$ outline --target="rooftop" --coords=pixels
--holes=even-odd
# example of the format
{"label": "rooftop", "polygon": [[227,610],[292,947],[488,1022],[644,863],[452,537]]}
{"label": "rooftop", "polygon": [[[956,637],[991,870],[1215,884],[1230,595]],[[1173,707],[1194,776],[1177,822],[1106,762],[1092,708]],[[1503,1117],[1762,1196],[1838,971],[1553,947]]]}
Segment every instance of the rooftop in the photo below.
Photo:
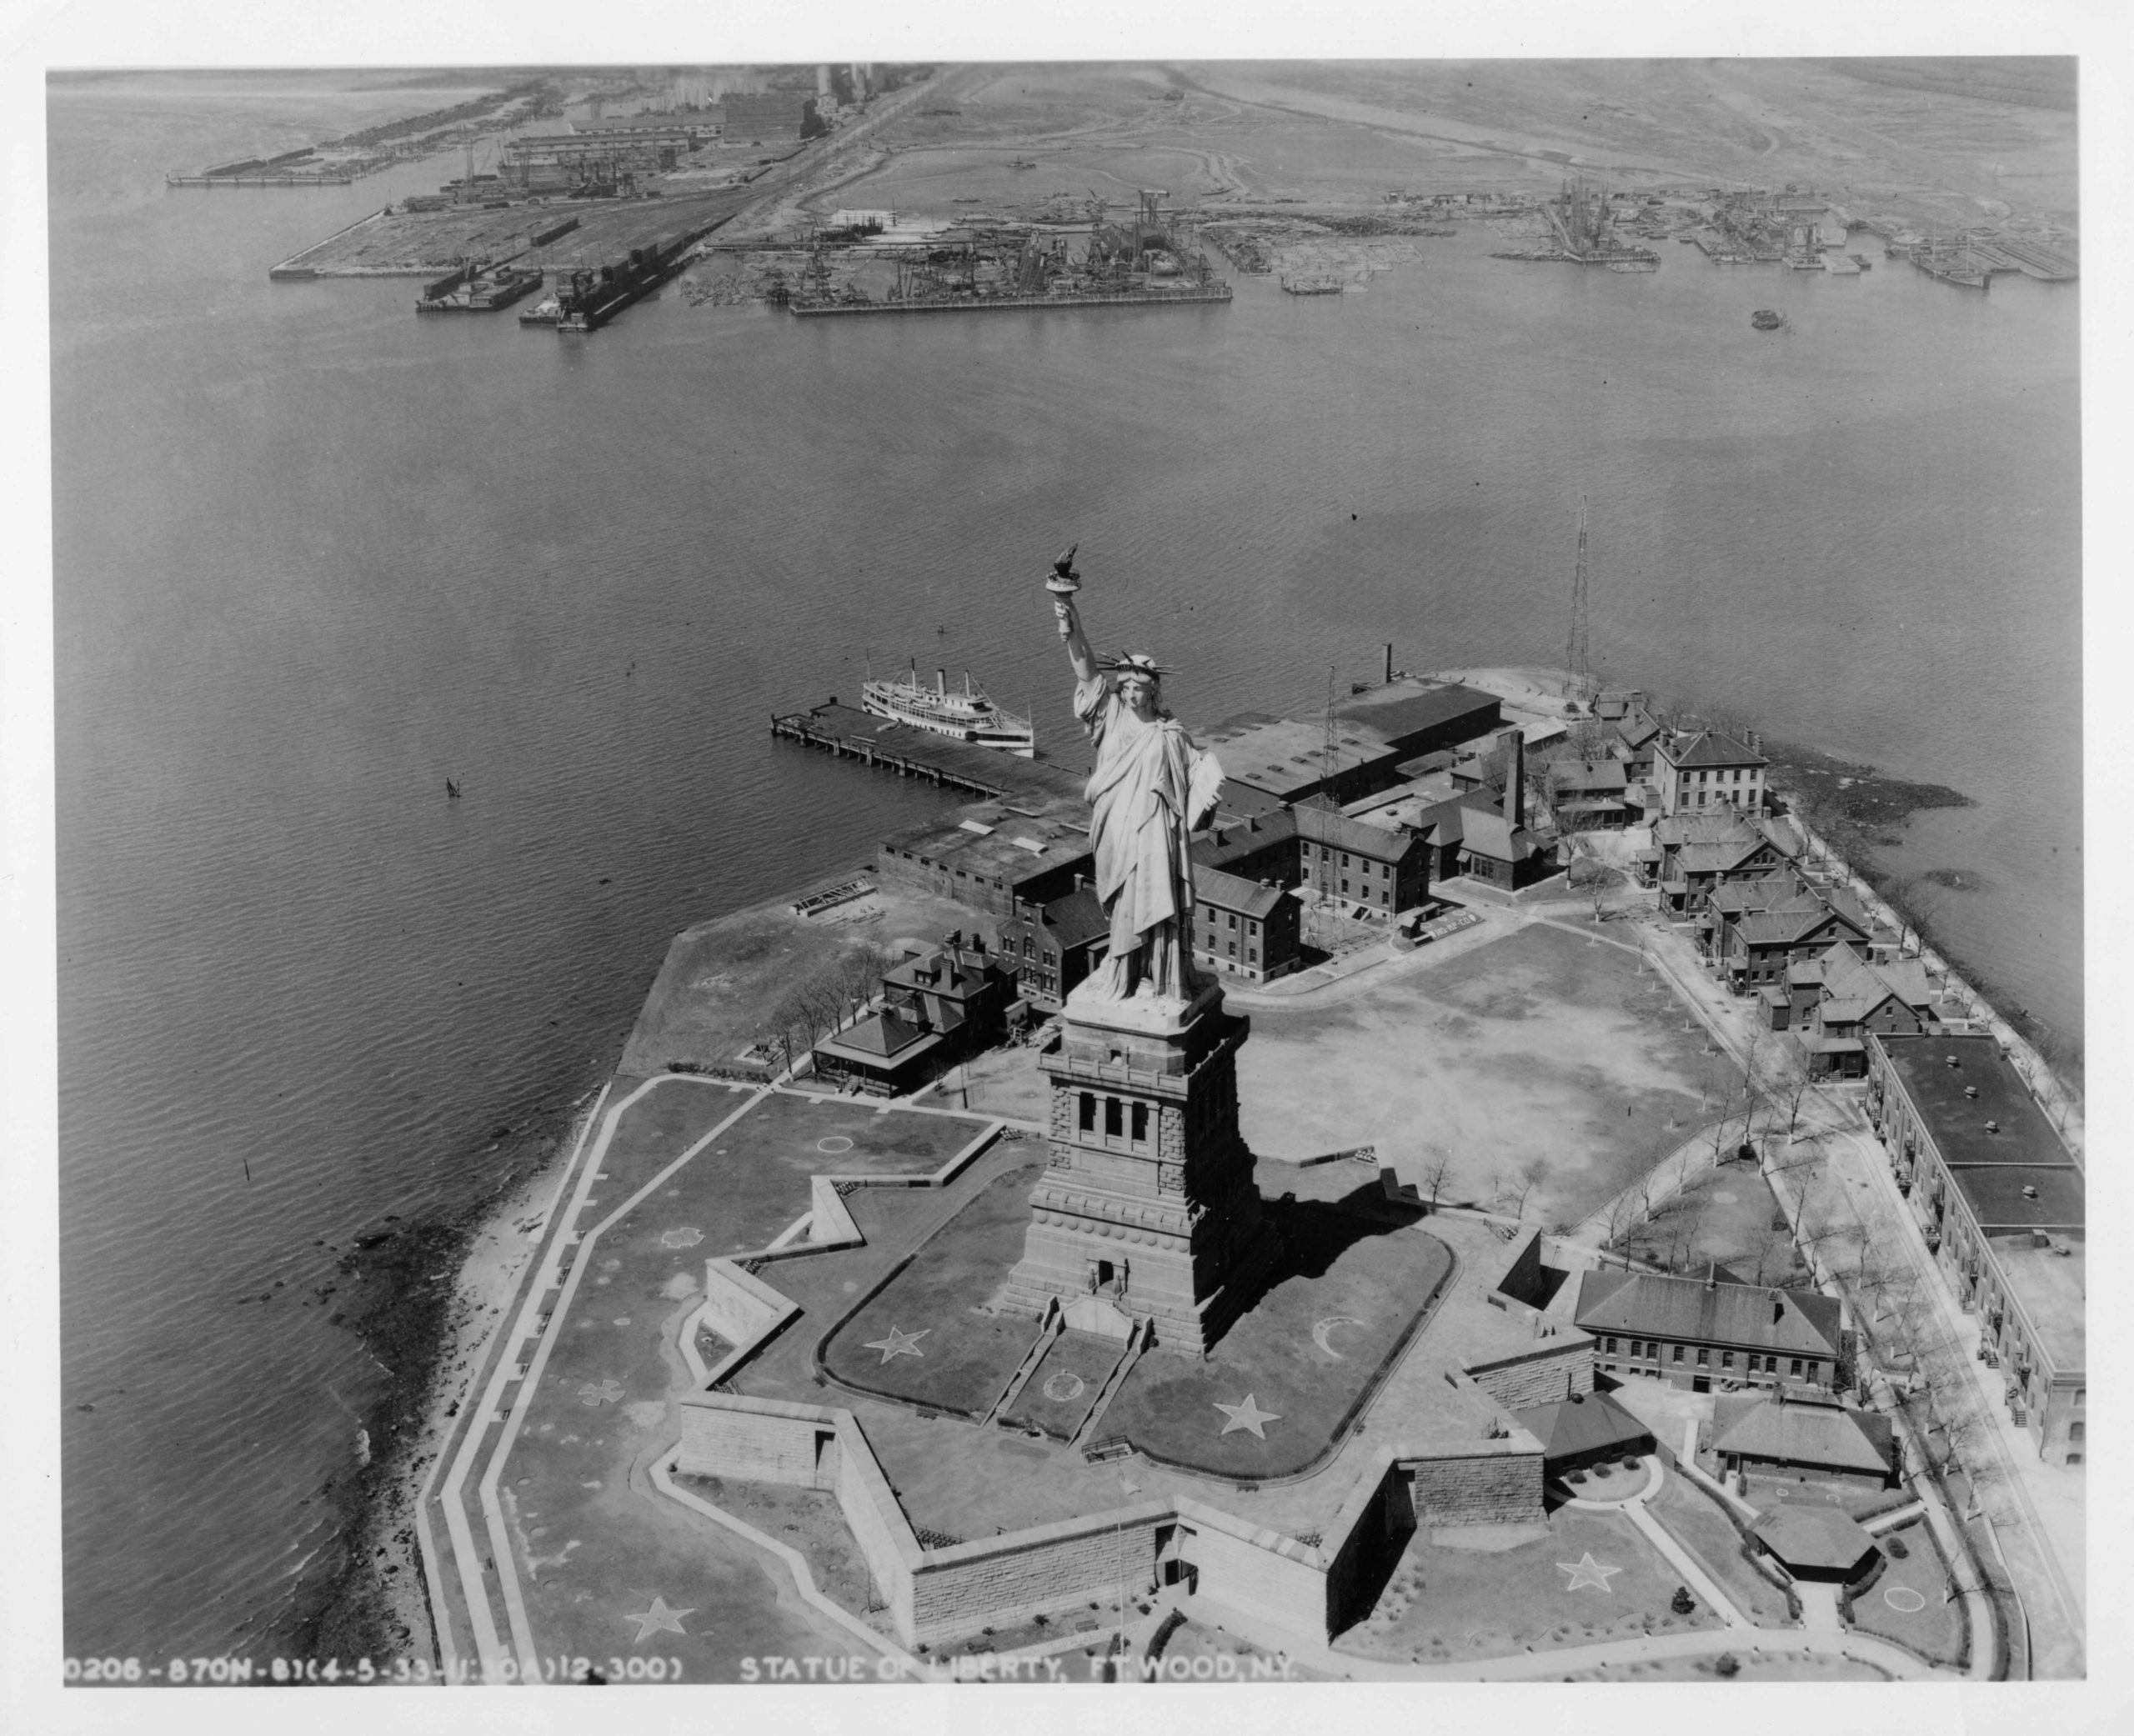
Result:
{"label": "rooftop", "polygon": [[1751,1527],[1753,1533],[1778,1559],[1790,1567],[1827,1572],[1851,1568],[1876,1548],[1872,1538],[1840,1508],[1812,1502],[1781,1502]]}
{"label": "rooftop", "polygon": [[1836,1404],[1792,1398],[1780,1393],[1720,1396],[1715,1402],[1712,1444],[1715,1452],[1746,1453],[1804,1466],[1836,1467],[1884,1474],[1894,1465],[1891,1424],[1887,1418]]}
{"label": "rooftop", "polygon": [[1730,737],[1716,731],[1706,730],[1663,739],[1660,751],[1662,756],[1679,767],[1695,768],[1726,767],[1761,767],[1769,763],[1759,753]]}
{"label": "rooftop", "polygon": [[1212,868],[1199,868],[1194,873],[1194,891],[1200,899],[1219,908],[1256,918],[1266,918],[1287,894],[1285,888],[1242,878]]}
{"label": "rooftop", "polygon": [[1665,847],[1696,843],[1712,843],[1738,837],[1752,842],[1762,835],[1747,813],[1731,805],[1716,810],[1662,817],[1654,825],[1655,843]]}
{"label": "rooftop", "polygon": [[[2073,1160],[1992,1037],[1983,1034],[1886,1038],[1881,1040],[1891,1069],[1920,1114],[1943,1160],[1952,1167],[1976,1164],[2072,1167]],[[1988,1120],[1996,1123],[1998,1132],[1986,1132]]]}
{"label": "rooftop", "polygon": [[1503,703],[1497,696],[1459,684],[1425,683],[1411,678],[1370,690],[1335,710],[1337,723],[1363,725],[1402,750],[1403,755],[1415,753],[1423,740],[1463,740],[1498,727]]}
{"label": "rooftop", "polygon": [[1340,723],[1330,763],[1324,724],[1277,718],[1267,713],[1247,713],[1231,718],[1210,732],[1203,745],[1216,753],[1227,783],[1247,784],[1277,796],[1300,796],[1320,787],[1331,778],[1361,766],[1383,764],[1388,770],[1402,756],[1375,728],[1352,723]]}
{"label": "rooftop", "polygon": [[2086,1368],[2086,1258],[2085,1239],[2061,1235],[2050,1237],[2051,1246],[2038,1247],[2031,1235],[1995,1238],[1992,1253],[2022,1313],[2026,1317],[2056,1373],[2069,1374]]}
{"label": "rooftop", "polygon": [[1353,818],[1336,810],[1302,803],[1295,810],[1299,837],[1306,841],[1363,854],[1375,860],[1400,860],[1418,844],[1414,834]]}
{"label": "rooftop", "polygon": [[1501,813],[1470,808],[1465,815],[1464,848],[1495,861],[1522,862],[1534,856],[1540,846],[1525,828],[1513,828]]}
{"label": "rooftop", "polygon": [[1573,1314],[1579,1326],[1588,1332],[1623,1332],[1834,1358],[1840,1347],[1841,1312],[1838,1300],[1816,1293],[1658,1274],[1592,1270],[1583,1273]]}
{"label": "rooftop", "polygon": [[1062,868],[1090,853],[1087,805],[1078,798],[1031,793],[1014,796],[1011,807],[999,799],[981,802],[890,835],[883,840],[883,849],[905,852],[962,872],[982,883],[1005,889],[1043,872]]}
{"label": "rooftop", "polygon": [[1604,1393],[1595,1391],[1514,1412],[1514,1420],[1542,1443],[1545,1459],[1552,1460],[1621,1447],[1626,1448],[1651,1438],[1652,1430]]}
{"label": "rooftop", "polygon": [[1110,923],[1094,890],[1086,885],[1049,902],[1042,909],[1042,920],[1062,949],[1074,948],[1109,933]]}

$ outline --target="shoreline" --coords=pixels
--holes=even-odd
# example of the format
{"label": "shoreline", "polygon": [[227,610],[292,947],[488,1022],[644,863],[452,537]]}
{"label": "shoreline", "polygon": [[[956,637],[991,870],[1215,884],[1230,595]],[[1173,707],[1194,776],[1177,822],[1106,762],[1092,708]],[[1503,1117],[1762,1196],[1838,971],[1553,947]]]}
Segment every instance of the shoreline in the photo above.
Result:
{"label": "shoreline", "polygon": [[[604,1063],[597,1078],[571,1098],[550,1130],[548,1116],[521,1134],[509,1163],[491,1188],[463,1208],[399,1225],[389,1235],[393,1263],[379,1277],[383,1288],[351,1329],[391,1374],[385,1388],[366,1410],[361,1429],[371,1454],[352,1472],[329,1479],[329,1493],[343,1508],[339,1563],[300,1598],[294,1624],[298,1646],[315,1656],[408,1655],[439,1663],[439,1649],[429,1599],[429,1573],[417,1534],[418,1511],[444,1438],[482,1366],[488,1343],[537,1248],[554,1203],[550,1186],[614,1071]],[[380,1339],[400,1354],[397,1368],[377,1355]]]}

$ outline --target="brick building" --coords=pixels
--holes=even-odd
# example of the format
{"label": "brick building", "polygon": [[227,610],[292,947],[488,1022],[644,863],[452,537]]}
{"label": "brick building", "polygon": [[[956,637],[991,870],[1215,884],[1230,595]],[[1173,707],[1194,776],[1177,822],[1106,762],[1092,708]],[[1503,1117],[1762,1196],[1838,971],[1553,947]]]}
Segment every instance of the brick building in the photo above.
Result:
{"label": "brick building", "polygon": [[2079,1463],[2086,1457],[2086,1191],[2084,1173],[1991,1036],[1941,1033],[1911,1036],[1868,1034],[1868,1113],[1926,1238],[1965,1309],[1980,1314],[1989,1353],[2006,1372],[2006,1397],[2011,1415],[2026,1425],[2048,1463]]}
{"label": "brick building", "polygon": [[1891,1423],[1886,1417],[1848,1407],[1835,1393],[1783,1382],[1765,1390],[1716,1397],[1711,1435],[1711,1451],[1721,1474],[1790,1478],[1872,1488],[1895,1488],[1901,1467]]}
{"label": "brick building", "polygon": [[1214,868],[1195,868],[1193,885],[1198,908],[1193,913],[1192,926],[1195,963],[1223,973],[1255,982],[1277,978],[1297,968],[1300,940],[1300,913],[1297,898],[1285,888],[1268,882],[1250,880]]}
{"label": "brick building", "polygon": [[1850,1379],[1853,1347],[1841,1302],[1816,1293],[1723,1281],[1712,1271],[1705,1278],[1591,1269],[1582,1274],[1573,1315],[1578,1328],[1599,1339],[1596,1368],[1620,1378],[1661,1378],[1699,1392],[1713,1390],[1713,1383],[1772,1386],[1782,1380],[1833,1390]]}
{"label": "brick building", "polygon": [[1755,748],[1715,730],[1704,730],[1681,734],[1661,734],[1654,740],[1654,776],[1660,796],[1662,815],[1727,806],[1760,813],[1765,803],[1765,773],[1769,762]]}
{"label": "brick building", "polygon": [[1024,903],[1016,915],[997,920],[994,948],[1002,959],[1019,966],[1021,992],[1034,1002],[1054,1011],[1108,953],[1110,929],[1101,905],[1084,875],[1077,873],[1075,888],[1042,904]]}
{"label": "brick building", "polygon": [[1338,904],[1352,915],[1388,919],[1424,902],[1430,880],[1427,848],[1414,832],[1378,826],[1346,816],[1336,809],[1306,803],[1293,810],[1299,843],[1299,885],[1310,897]]}

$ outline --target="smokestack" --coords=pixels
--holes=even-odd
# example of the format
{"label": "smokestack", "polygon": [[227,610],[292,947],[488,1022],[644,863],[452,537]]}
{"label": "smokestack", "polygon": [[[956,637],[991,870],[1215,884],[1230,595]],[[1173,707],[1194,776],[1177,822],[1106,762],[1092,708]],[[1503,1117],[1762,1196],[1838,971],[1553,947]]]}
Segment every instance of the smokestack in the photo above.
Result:
{"label": "smokestack", "polygon": [[1507,775],[1505,810],[1508,826],[1515,828],[1524,825],[1524,782],[1523,733],[1511,732],[1510,754]]}
{"label": "smokestack", "polygon": [[1716,1261],[1708,1263],[1708,1271],[1705,1288],[1709,1292],[1716,1290]]}
{"label": "smokestack", "polygon": [[937,696],[945,697],[945,668],[937,668]]}
{"label": "smokestack", "polygon": [[1381,684],[1390,684],[1393,678],[1393,645],[1389,643],[1383,646],[1383,663]]}

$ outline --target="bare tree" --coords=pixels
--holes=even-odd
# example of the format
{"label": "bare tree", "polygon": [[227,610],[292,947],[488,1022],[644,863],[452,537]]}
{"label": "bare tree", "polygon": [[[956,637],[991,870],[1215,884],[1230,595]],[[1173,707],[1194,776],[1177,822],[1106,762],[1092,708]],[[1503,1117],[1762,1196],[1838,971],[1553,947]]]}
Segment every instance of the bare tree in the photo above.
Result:
{"label": "bare tree", "polygon": [[1435,1212],[1442,1193],[1450,1183],[1455,1169],[1454,1161],[1450,1153],[1432,1148],[1419,1173],[1419,1183],[1426,1193],[1430,1208]]}
{"label": "bare tree", "polygon": [[1650,1202],[1645,1184],[1623,1189],[1611,1201],[1603,1215],[1604,1247],[1616,1248],[1650,1218]]}
{"label": "bare tree", "polygon": [[1793,1246],[1790,1233],[1765,1227],[1753,1231],[1742,1256],[1753,1272],[1752,1282],[1758,1285],[1771,1283],[1786,1275],[1791,1267]]}
{"label": "bare tree", "polygon": [[1549,1175],[1549,1167],[1545,1159],[1538,1158],[1530,1160],[1519,1170],[1508,1193],[1515,1218],[1523,1218],[1525,1203],[1534,1188]]}

